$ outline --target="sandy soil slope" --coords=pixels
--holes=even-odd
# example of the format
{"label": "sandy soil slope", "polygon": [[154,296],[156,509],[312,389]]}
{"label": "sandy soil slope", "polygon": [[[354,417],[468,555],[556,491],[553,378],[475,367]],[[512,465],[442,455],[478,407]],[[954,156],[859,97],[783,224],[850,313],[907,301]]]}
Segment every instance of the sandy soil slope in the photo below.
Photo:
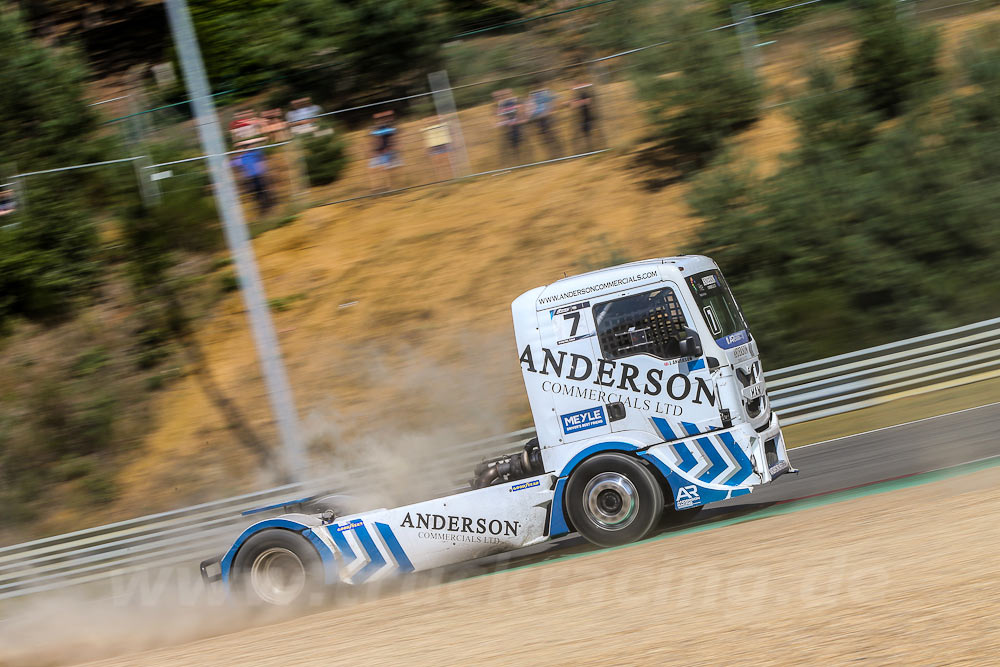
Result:
{"label": "sandy soil slope", "polygon": [[1000,467],[977,473],[702,532],[696,532],[422,590],[403,593],[264,627],[96,664],[104,665],[273,664],[606,664],[714,664],[727,662],[832,664],[864,659],[885,663],[986,663],[1000,652],[1000,618],[996,613],[996,591],[1000,585],[1000,531],[998,527]]}

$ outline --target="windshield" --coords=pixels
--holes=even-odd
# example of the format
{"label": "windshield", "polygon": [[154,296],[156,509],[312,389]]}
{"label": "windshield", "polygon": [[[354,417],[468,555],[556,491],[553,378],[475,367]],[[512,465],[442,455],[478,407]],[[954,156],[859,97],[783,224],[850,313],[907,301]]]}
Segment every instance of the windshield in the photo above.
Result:
{"label": "windshield", "polygon": [[749,337],[745,320],[720,272],[716,269],[687,277],[688,285],[716,343],[726,349],[748,342]]}

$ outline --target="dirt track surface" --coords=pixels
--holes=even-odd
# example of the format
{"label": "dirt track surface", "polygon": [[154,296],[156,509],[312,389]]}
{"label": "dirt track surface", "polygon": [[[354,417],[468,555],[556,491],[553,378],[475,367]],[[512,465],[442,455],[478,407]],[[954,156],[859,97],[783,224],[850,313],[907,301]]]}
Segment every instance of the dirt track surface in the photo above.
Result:
{"label": "dirt track surface", "polygon": [[743,660],[758,663],[828,663],[862,659],[898,663],[989,663],[1000,651],[1000,623],[996,603],[1000,580],[999,467],[946,480],[706,531],[691,533],[375,600],[273,625],[94,664],[107,665],[157,665],[222,664],[264,665],[522,663],[663,663],[703,664]]}

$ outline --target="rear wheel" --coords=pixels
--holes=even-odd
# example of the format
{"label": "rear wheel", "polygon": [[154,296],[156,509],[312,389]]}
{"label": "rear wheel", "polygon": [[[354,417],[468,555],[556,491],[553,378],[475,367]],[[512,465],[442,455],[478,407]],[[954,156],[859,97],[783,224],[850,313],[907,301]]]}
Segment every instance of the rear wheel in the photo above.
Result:
{"label": "rear wheel", "polygon": [[285,607],[302,605],[308,600],[321,599],[323,587],[322,563],[314,547],[303,537],[290,531],[281,529],[264,530],[250,537],[238,552],[234,561],[235,585],[244,601],[251,604]]}
{"label": "rear wheel", "polygon": [[571,474],[565,492],[565,504],[570,520],[577,531],[590,542],[600,546],[617,546],[642,539],[655,527],[662,515],[664,504],[662,488],[652,473],[638,459],[618,453],[608,453],[595,456],[583,462]]}

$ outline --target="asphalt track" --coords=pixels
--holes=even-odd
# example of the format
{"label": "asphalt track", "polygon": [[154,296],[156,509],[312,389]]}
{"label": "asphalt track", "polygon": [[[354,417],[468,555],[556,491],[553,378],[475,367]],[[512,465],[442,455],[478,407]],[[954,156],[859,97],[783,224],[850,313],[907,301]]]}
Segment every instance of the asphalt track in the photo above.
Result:
{"label": "asphalt track", "polygon": [[[786,474],[771,484],[757,487],[752,494],[706,507],[698,517],[697,524],[706,524],[754,512],[779,504],[876,484],[1000,456],[1000,402],[804,446],[789,450],[789,458],[799,474]],[[521,566],[569,554],[597,550],[574,534],[541,546],[522,550],[496,558],[482,559],[471,564],[473,571],[486,572]]]}
{"label": "asphalt track", "polygon": [[735,508],[771,503],[823,494],[945,468],[1000,455],[1000,403],[998,403],[788,450],[789,458],[800,473],[796,475],[786,475],[772,484],[759,487],[747,496],[713,505],[714,509],[730,511]]}

